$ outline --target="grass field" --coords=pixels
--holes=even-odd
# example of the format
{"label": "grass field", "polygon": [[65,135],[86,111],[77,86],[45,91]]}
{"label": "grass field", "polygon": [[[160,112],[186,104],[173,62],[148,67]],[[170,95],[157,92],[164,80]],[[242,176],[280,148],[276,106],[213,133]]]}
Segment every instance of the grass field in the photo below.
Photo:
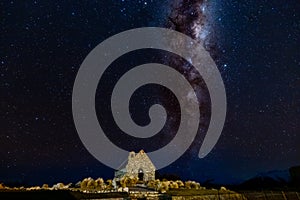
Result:
{"label": "grass field", "polygon": [[54,191],[46,190],[41,190],[31,191],[19,190],[21,191],[15,190],[0,190],[0,199],[3,200],[20,199],[41,200],[67,200],[88,199],[99,199],[106,198],[104,199],[111,198],[126,198],[128,197],[128,193],[115,192],[107,193],[84,193],[79,191],[59,190],[52,190]]}
{"label": "grass field", "polygon": [[206,195],[210,195],[227,194],[234,194],[236,193],[228,190],[226,191],[206,189],[205,190],[193,189],[171,189],[166,193],[172,196],[193,196]]}

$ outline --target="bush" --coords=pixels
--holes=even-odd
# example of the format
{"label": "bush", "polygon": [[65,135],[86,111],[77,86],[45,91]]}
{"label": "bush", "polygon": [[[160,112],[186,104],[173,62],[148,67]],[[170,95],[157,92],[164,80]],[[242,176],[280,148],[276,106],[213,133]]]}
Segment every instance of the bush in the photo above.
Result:
{"label": "bush", "polygon": [[227,190],[223,185],[221,188],[220,186],[220,191],[227,191]]}
{"label": "bush", "polygon": [[125,188],[126,187],[135,186],[137,183],[139,181],[137,177],[124,176],[120,181],[121,187]]}
{"label": "bush", "polygon": [[95,180],[96,185],[96,189],[99,190],[104,190],[106,187],[104,180],[101,178],[97,178],[99,179]]}
{"label": "bush", "polygon": [[82,180],[80,184],[80,188],[85,190],[88,189],[94,189],[95,187],[95,183],[94,178],[93,180],[90,176],[89,178],[86,178]]}
{"label": "bush", "polygon": [[184,188],[184,184],[181,180],[177,180],[176,182],[179,188]]}
{"label": "bush", "polygon": [[178,182],[175,182],[171,181],[169,185],[169,188],[172,189],[178,189],[179,187],[177,183]]}
{"label": "bush", "polygon": [[191,181],[186,181],[184,185],[185,185],[185,189],[191,189]]}
{"label": "bush", "polygon": [[194,181],[186,181],[185,184],[185,188],[188,189],[200,189],[200,183],[198,183]]}
{"label": "bush", "polygon": [[169,189],[169,182],[168,181],[165,181],[161,182],[158,186],[158,191],[162,193],[164,193],[168,191]]}
{"label": "bush", "polygon": [[62,183],[58,183],[54,185],[53,184],[53,189],[60,189],[58,190],[62,189],[65,189],[65,185]]}
{"label": "bush", "polygon": [[147,186],[148,187],[155,190],[158,190],[158,188],[161,183],[159,179],[155,179],[157,180],[152,180],[148,181]]}
{"label": "bush", "polygon": [[90,179],[89,181],[88,179],[87,185],[87,189],[95,189],[96,187],[96,181],[95,183],[94,179]]}
{"label": "bush", "polygon": [[109,179],[105,182],[107,183],[106,188],[108,190],[112,190],[113,188],[112,180],[110,179]]}
{"label": "bush", "polygon": [[85,179],[81,181],[80,186],[81,189],[87,189],[87,186],[88,180],[86,177]]}
{"label": "bush", "polygon": [[47,184],[43,184],[42,187],[42,189],[48,189],[49,187],[49,185]]}

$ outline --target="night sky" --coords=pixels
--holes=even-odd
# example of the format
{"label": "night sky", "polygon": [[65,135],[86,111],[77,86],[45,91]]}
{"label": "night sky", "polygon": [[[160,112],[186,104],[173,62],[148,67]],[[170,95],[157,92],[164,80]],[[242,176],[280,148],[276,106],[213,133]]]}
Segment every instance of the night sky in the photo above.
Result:
{"label": "night sky", "polygon": [[[110,36],[132,28],[155,26],[175,29],[172,16],[180,13],[191,17],[181,23],[180,31],[202,41],[207,50],[211,53],[222,75],[227,94],[227,117],[221,137],[212,152],[202,160],[198,158],[200,140],[195,142],[183,156],[171,165],[161,170],[160,173],[177,174],[183,179],[192,179],[202,182],[212,178],[219,183],[237,183],[261,173],[273,170],[285,170],[300,163],[300,0],[267,0],[185,1],[185,5],[178,8],[173,0],[94,0],[77,2],[73,1],[37,1],[0,1],[0,182],[19,182],[34,184],[65,182],[76,182],[86,177],[94,177],[113,178],[114,171],[97,161],[83,146],[76,131],[72,115],[72,89],[77,72],[84,59],[93,48]],[[136,65],[141,61],[133,55],[121,59],[107,75],[120,74],[130,64]],[[205,28],[201,32],[191,29],[191,23],[199,18]],[[150,51],[139,53],[141,57],[159,60],[161,55]],[[147,98],[148,103],[154,101],[156,96],[163,105],[164,99],[160,95],[169,93],[165,91],[159,91],[151,98]],[[146,110],[137,108],[135,119],[141,119],[142,125]],[[115,131],[108,133],[109,137],[117,143],[120,136]],[[137,151],[143,144],[136,140],[132,148]],[[108,78],[101,81],[104,88],[111,86]],[[150,95],[151,89],[144,88],[145,92],[140,92],[141,96]],[[154,147],[146,143],[145,151],[152,151]],[[203,15],[193,15],[204,6]],[[105,120],[107,115],[97,113],[99,119]],[[123,147],[128,151],[131,143],[125,143]],[[105,129],[109,130],[113,123],[109,122]],[[104,105],[99,98],[97,107]],[[165,136],[159,136],[163,144]],[[122,61],[128,65],[122,68]]]}

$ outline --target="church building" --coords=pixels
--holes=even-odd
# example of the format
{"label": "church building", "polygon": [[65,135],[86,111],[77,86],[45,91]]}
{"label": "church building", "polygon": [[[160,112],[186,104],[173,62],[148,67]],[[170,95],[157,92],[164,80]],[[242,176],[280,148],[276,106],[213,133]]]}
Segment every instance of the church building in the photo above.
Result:
{"label": "church building", "polygon": [[128,158],[119,168],[115,173],[115,181],[120,181],[124,176],[135,177],[136,177],[140,180],[138,181],[142,181],[146,182],[151,180],[155,180],[155,172],[156,168],[147,155],[142,149],[139,153],[131,152],[129,154]]}

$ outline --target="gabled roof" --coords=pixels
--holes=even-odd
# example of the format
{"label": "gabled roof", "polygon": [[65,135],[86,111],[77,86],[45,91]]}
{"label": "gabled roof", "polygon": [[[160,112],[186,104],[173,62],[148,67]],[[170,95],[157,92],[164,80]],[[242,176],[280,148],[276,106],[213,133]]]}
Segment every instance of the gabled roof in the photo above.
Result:
{"label": "gabled roof", "polygon": [[128,163],[128,158],[124,160],[121,164],[116,170],[118,171],[122,171],[126,172],[126,167]]}
{"label": "gabled roof", "polygon": [[[140,150],[139,152],[135,154],[136,153],[132,152],[130,153],[134,153],[135,158],[137,155],[138,157],[142,156],[147,158],[147,160],[151,161],[148,163],[152,165],[151,166],[155,169],[154,170],[156,169],[154,165],[148,156],[144,151],[145,150]],[[128,164],[128,158],[126,158],[120,165],[116,170],[117,171],[123,172],[127,172],[126,168]]]}

